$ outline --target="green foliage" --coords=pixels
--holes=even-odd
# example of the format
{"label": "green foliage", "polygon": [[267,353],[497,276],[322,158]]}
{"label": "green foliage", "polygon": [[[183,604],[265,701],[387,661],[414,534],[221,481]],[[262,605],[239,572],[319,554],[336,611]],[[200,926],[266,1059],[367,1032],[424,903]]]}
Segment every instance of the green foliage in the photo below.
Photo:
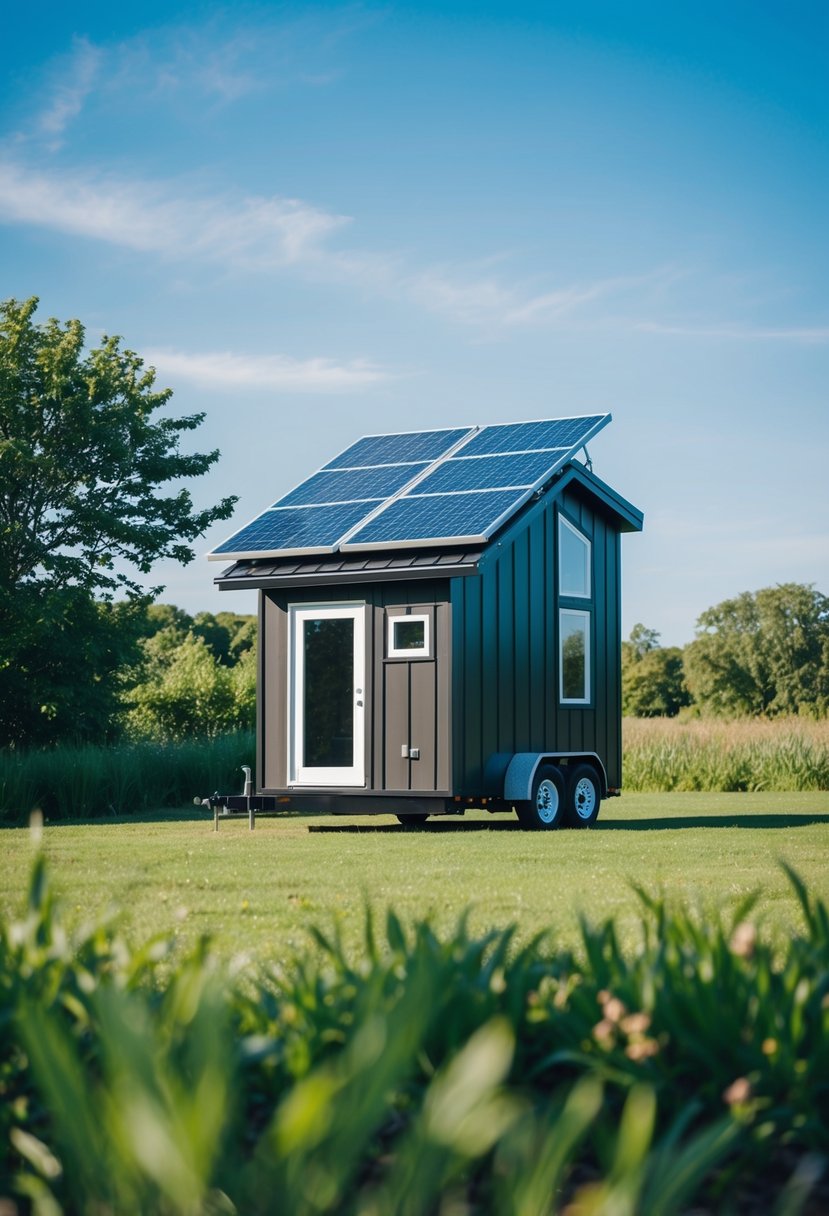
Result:
{"label": "green foliage", "polygon": [[123,699],[128,708],[124,720],[129,737],[167,742],[196,737],[212,737],[228,731],[254,729],[256,709],[256,618],[225,612],[215,616],[204,611],[193,618],[172,605],[152,605],[146,613],[141,658],[129,675],[129,688]]}
{"label": "green foliage", "polygon": [[121,743],[118,747],[74,746],[64,745],[42,750],[0,752],[0,823],[24,823],[32,810],[39,809],[51,820],[133,815],[164,807],[180,807],[191,802],[194,794],[241,789],[240,765],[254,763],[255,744],[252,732],[240,731],[194,741],[188,740],[173,744],[153,742]]}
{"label": "green foliage", "polygon": [[682,651],[678,648],[659,648],[659,633],[638,623],[633,627],[629,640],[622,642],[621,655],[622,687],[622,710],[625,715],[640,717],[673,716],[690,703],[690,695],[685,685]]}
{"label": "green foliage", "polygon": [[[175,741],[195,737],[215,736],[233,730],[252,729],[255,723],[256,695],[256,659],[254,650],[246,650],[235,667],[226,667],[216,660],[204,639],[190,634],[170,653],[166,662],[157,662],[145,682],[134,688],[130,694],[131,707],[127,715],[127,724],[131,735],[165,741]],[[164,634],[159,634],[152,640],[157,641]]]}
{"label": "green foliage", "polygon": [[14,592],[14,612],[4,612],[0,593],[0,742],[13,745],[42,746],[60,739],[100,741],[117,737],[121,698],[139,654],[138,642],[144,604],[137,600],[115,604],[96,601],[85,589],[74,587],[51,589],[27,585]]}
{"label": "green foliage", "polygon": [[[226,498],[214,507],[197,510],[181,480],[205,474],[218,459],[218,452],[183,454],[178,446],[183,435],[198,428],[204,415],[154,417],[170,400],[171,390],[154,391],[155,373],[114,337],[104,337],[99,347],[84,351],[84,330],[79,321],[35,323],[36,298],[21,304],[11,299],[0,305],[0,706],[0,742],[26,744],[43,736],[36,728],[41,707],[50,723],[51,739],[93,732],[100,710],[74,729],[71,722],[72,705],[96,683],[110,678],[109,638],[104,617],[96,618],[95,595],[109,599],[119,586],[135,597],[143,594],[129,568],[146,575],[156,560],[165,557],[188,563],[194,555],[188,543],[201,535],[214,520],[228,518],[236,499]],[[101,628],[100,639],[87,637],[96,622]]]}
{"label": "green foliage", "polygon": [[726,920],[698,915],[641,892],[643,942],[633,958],[620,951],[612,920],[583,928],[580,951],[555,950],[540,936],[518,951],[509,929],[474,937],[463,921],[444,939],[425,921],[406,929],[390,910],[381,936],[367,910],[364,949],[353,959],[334,934],[313,930],[316,946],[257,976],[219,973],[204,942],[176,962],[161,938],[132,951],[109,923],[67,936],[53,904],[42,858],[37,858],[25,918],[0,930],[0,1194],[31,1201],[34,1213],[265,1213],[420,1216],[449,1210],[512,1216],[560,1212],[657,1216],[694,1209],[739,1210],[754,1196],[794,1216],[811,1196],[818,1211],[829,1197],[820,1176],[829,1135],[829,916],[792,873],[805,924],[779,958],[756,929],[751,898]]}
{"label": "green foliage", "polygon": [[684,650],[688,687],[703,712],[721,716],[795,714],[821,716],[829,712],[829,600],[811,585],[785,584],[751,593],[747,592],[709,609],[699,617],[697,638]]}

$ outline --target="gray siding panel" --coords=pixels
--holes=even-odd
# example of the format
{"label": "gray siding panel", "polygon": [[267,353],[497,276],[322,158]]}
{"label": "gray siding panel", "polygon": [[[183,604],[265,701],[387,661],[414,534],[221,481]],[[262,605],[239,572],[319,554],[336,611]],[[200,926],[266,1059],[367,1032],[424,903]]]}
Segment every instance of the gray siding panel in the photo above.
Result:
{"label": "gray siding panel", "polygon": [[[258,712],[257,787],[262,790],[286,790],[288,778],[288,610],[289,604],[366,603],[366,642],[365,735],[366,789],[375,790],[451,792],[451,766],[450,705],[452,646],[448,581],[440,580],[410,582],[388,582],[350,586],[316,586],[261,592],[260,669]],[[410,606],[427,610],[432,617],[434,660],[407,661],[385,660],[386,609]],[[402,743],[421,747],[421,761],[411,761],[400,756]],[[413,714],[412,728],[420,738],[409,738],[409,721]]]}
{"label": "gray siding panel", "polygon": [[409,788],[409,760],[401,755],[402,744],[408,745],[410,700],[409,681],[409,665],[405,663],[380,663],[383,676],[383,692],[380,702],[386,705],[386,711],[378,733],[384,742],[385,765],[378,788],[404,790]]}
{"label": "gray siding panel", "polygon": [[421,791],[434,791],[437,787],[437,757],[438,751],[437,728],[437,707],[436,666],[435,662],[415,662],[401,665],[409,668],[409,710],[411,717],[410,741],[412,747],[419,749],[419,758],[409,761],[409,789]]}

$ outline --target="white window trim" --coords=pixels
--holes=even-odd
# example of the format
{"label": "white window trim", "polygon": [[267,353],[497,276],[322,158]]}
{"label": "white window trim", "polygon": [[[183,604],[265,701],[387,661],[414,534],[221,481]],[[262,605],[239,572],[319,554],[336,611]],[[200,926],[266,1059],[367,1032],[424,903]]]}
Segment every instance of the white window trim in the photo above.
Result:
{"label": "white window trim", "polygon": [[[366,669],[365,654],[365,602],[353,601],[348,603],[311,605],[305,603],[289,604],[289,656],[287,725],[288,741],[288,784],[292,786],[365,786],[365,729],[364,714]],[[300,647],[301,626],[306,619],[333,619],[351,618],[354,623],[354,691],[355,701],[353,725],[354,765],[345,767],[313,768],[302,765],[304,746],[304,657]]]}
{"label": "white window trim", "polygon": [[[592,541],[584,534],[560,512],[558,516],[559,524],[559,594],[567,598],[588,599],[592,598]],[[561,534],[561,524],[567,528],[586,546],[587,554],[587,593],[575,593],[565,588],[563,584],[563,576],[562,561],[563,547],[560,540]]]}
{"label": "white window trim", "polygon": [[[431,654],[430,619],[429,614],[401,614],[387,615],[387,658],[404,658],[408,659],[423,658],[429,658]],[[394,625],[399,622],[424,622],[424,643],[422,647],[414,648],[399,648],[394,646]]]}
{"label": "white window trim", "polygon": [[[590,610],[559,608],[559,695],[560,703],[564,705],[587,705],[591,703],[592,688],[591,683],[591,614]],[[564,696],[564,658],[563,651],[564,633],[561,627],[561,621],[565,616],[581,618],[584,625],[585,647],[585,696],[578,698],[569,698]]]}

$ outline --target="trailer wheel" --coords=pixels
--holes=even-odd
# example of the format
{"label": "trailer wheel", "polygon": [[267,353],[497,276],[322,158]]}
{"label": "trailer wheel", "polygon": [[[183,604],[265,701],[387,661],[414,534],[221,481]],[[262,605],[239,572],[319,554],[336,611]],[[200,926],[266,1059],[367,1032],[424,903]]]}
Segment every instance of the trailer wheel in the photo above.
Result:
{"label": "trailer wheel", "polygon": [[564,815],[565,803],[565,785],[562,773],[558,767],[549,764],[539,766],[534,779],[531,799],[515,803],[515,809],[520,825],[526,830],[550,830],[559,826]]}
{"label": "trailer wheel", "polygon": [[565,816],[568,826],[576,828],[585,828],[594,825],[599,813],[601,800],[601,789],[597,772],[591,765],[583,763],[574,766],[568,780],[565,807]]}
{"label": "trailer wheel", "polygon": [[413,813],[409,814],[397,814],[396,817],[403,827],[419,827],[423,825],[429,817],[427,813]]}

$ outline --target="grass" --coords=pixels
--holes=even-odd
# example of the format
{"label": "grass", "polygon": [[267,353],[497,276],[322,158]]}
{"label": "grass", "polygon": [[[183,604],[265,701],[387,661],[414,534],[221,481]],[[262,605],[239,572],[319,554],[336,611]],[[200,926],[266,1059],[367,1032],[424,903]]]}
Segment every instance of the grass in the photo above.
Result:
{"label": "grass", "polygon": [[[405,830],[390,818],[262,818],[251,834],[246,818],[222,820],[216,835],[209,814],[161,815],[144,820],[46,825],[43,839],[57,888],[74,923],[120,904],[128,933],[136,940],[172,923],[182,947],[209,931],[226,959],[240,952],[267,959],[308,948],[307,923],[329,925],[336,916],[347,943],[361,941],[365,902],[382,911],[391,905],[407,923],[429,914],[438,929],[449,930],[468,906],[471,928],[480,932],[515,922],[519,940],[527,940],[539,929],[550,928],[557,943],[571,946],[578,940],[578,911],[594,920],[614,915],[622,941],[637,940],[642,913],[630,885],[633,880],[691,902],[727,907],[759,887],[770,932],[780,937],[802,927],[798,904],[776,861],[785,857],[816,895],[829,898],[829,794],[699,794],[628,794],[604,804],[597,828],[588,832],[525,833],[510,816],[473,816],[429,822],[424,830]],[[0,831],[0,914],[12,916],[23,898],[31,849],[28,829]]]}
{"label": "grass", "polygon": [[50,820],[139,814],[157,807],[178,807],[191,802],[196,792],[242,790],[241,764],[254,764],[255,746],[253,731],[241,731],[175,743],[135,742],[108,747],[59,745],[53,748],[28,751],[0,750],[0,823],[26,822],[31,811],[38,809]]}
{"label": "grass", "polygon": [[627,719],[623,723],[625,788],[640,791],[754,791],[829,790],[829,720],[813,721],[798,718],[721,721],[714,719]]}

